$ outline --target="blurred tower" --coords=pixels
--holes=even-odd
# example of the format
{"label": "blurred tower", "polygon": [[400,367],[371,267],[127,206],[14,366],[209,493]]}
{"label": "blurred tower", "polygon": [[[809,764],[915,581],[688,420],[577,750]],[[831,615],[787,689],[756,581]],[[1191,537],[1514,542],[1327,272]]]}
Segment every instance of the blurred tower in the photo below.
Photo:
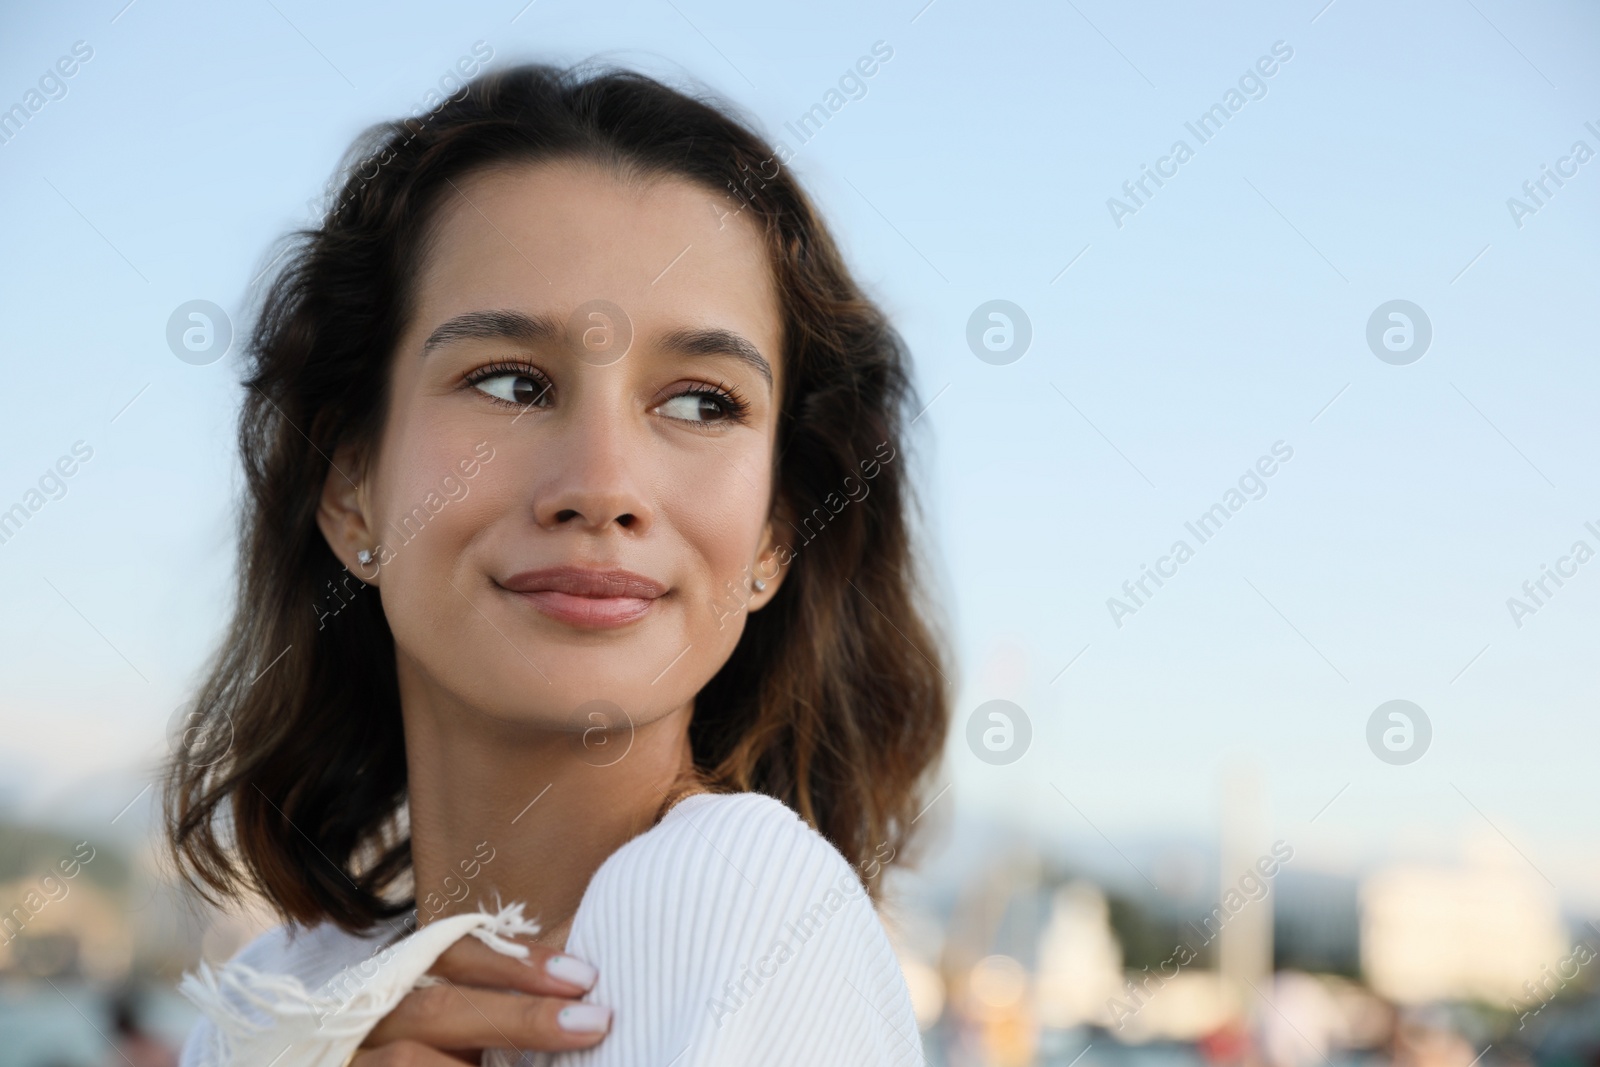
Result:
{"label": "blurred tower", "polygon": [[[1255,870],[1256,860],[1269,853],[1263,786],[1258,771],[1251,765],[1231,764],[1223,768],[1221,788],[1221,862],[1218,901],[1240,898],[1240,877]],[[1246,1020],[1254,1021],[1262,1011],[1257,990],[1265,994],[1272,970],[1273,895],[1270,891],[1259,900],[1248,901],[1222,926],[1218,947],[1218,965],[1223,982],[1233,988]]]}

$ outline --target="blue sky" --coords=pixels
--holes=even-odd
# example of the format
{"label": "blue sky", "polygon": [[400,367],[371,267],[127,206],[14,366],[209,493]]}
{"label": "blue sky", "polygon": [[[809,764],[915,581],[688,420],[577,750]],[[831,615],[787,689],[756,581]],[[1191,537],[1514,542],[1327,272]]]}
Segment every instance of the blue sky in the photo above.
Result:
{"label": "blue sky", "polygon": [[[94,53],[0,150],[8,250],[0,276],[6,390],[0,390],[0,509],[17,502],[79,440],[94,453],[0,550],[1,805],[28,818],[108,820],[135,798],[227,615],[231,585],[236,359],[196,367],[173,357],[164,335],[173,308],[203,298],[238,314],[282,233],[303,223],[352,137],[371,122],[416,111],[453,63],[484,41],[492,61],[605,59],[711,88],[796,152],[788,163],[821,204],[857,273],[905,332],[928,411],[916,425],[933,548],[959,651],[950,804],[1058,839],[1213,834],[1224,767],[1255,767],[1273,831],[1330,869],[1386,858],[1456,857],[1470,840],[1513,851],[1570,899],[1600,904],[1600,850],[1587,826],[1600,801],[1594,695],[1600,560],[1586,563],[1518,627],[1506,602],[1581,539],[1600,550],[1594,419],[1600,376],[1593,358],[1600,158],[1584,162],[1518,224],[1506,202],[1583,142],[1600,152],[1593,5],[1496,1],[1241,3],[1220,14],[1183,5],[898,3],[760,6],[695,2],[392,4],[381,18],[293,0],[229,6],[119,0],[8,11],[0,35],[0,108],[16,103],[80,40]],[[1106,605],[1281,440],[1294,455],[1120,627]],[[970,711],[997,697],[1017,702],[1033,724],[1027,754],[1003,767],[978,761],[964,742]],[[1417,763],[1392,767],[1367,749],[1367,718],[1390,699],[1412,700],[1430,716],[1432,745]],[[1428,351],[1405,366],[1381,361],[1366,344],[1368,317],[1392,299],[1419,305],[1433,327]],[[1028,352],[1004,366],[979,360],[965,339],[973,310],[997,298],[1021,306],[1032,327]],[[893,54],[803,147],[786,130],[881,41]],[[1293,53],[1205,144],[1187,129],[1277,45]],[[1182,138],[1194,153],[1119,226],[1107,204]]]}

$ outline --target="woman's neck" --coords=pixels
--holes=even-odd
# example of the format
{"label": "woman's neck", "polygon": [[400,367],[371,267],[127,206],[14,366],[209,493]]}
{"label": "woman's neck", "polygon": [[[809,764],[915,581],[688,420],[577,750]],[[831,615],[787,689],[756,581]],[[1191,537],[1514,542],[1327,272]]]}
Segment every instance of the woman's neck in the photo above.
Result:
{"label": "woman's neck", "polygon": [[401,664],[402,715],[407,755],[410,828],[418,928],[444,916],[497,907],[498,903],[524,902],[526,917],[537,918],[542,929],[535,942],[563,948],[571,921],[594,872],[614,851],[652,825],[671,788],[691,763],[687,731],[692,704],[652,722],[614,733],[552,732],[495,720],[448,697]]}

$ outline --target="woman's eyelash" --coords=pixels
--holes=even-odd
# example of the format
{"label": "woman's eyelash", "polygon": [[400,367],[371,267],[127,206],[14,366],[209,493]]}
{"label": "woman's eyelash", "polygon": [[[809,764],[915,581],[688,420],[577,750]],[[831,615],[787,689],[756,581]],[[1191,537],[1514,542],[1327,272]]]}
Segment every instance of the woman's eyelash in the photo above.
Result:
{"label": "woman's eyelash", "polygon": [[[698,384],[674,393],[673,397],[690,395],[712,397],[722,404],[726,412],[726,421],[740,422],[746,419],[750,410],[749,403],[732,384],[719,381],[716,385]],[[511,374],[528,377],[539,383],[538,399],[546,395],[552,387],[552,382],[537,368],[525,363],[502,361],[480,367],[465,377],[464,384],[472,386],[495,377]],[[486,394],[492,400],[522,406],[512,401]]]}
{"label": "woman's eyelash", "polygon": [[[473,386],[492,378],[507,375],[516,375],[529,378],[538,383],[539,392],[534,400],[540,399],[548,393],[552,386],[548,378],[537,368],[525,363],[503,361],[482,366],[468,374],[464,380],[464,385]],[[524,405],[485,393],[492,400],[519,407]]]}
{"label": "woman's eyelash", "polygon": [[743,421],[749,413],[750,405],[732,385],[719,382],[717,386],[703,385],[692,386],[674,395],[679,396],[691,395],[698,396],[709,396],[721,402],[727,413],[727,421]]}

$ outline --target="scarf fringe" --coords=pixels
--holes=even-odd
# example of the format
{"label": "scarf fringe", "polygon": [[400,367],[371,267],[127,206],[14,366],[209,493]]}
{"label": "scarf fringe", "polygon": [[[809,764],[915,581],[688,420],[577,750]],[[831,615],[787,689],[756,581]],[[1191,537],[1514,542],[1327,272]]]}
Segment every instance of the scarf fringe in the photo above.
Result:
{"label": "scarf fringe", "polygon": [[[208,1016],[215,1028],[213,1047],[201,1063],[245,1067],[262,1067],[275,1060],[277,1067],[337,1067],[359,1042],[412,989],[438,984],[440,980],[424,973],[447,948],[466,933],[474,936],[498,953],[526,960],[530,947],[510,938],[520,934],[536,935],[541,928],[537,921],[524,918],[524,903],[498,904],[495,912],[481,909],[435,921],[360,963],[344,968],[313,992],[295,975],[262,971],[236,959],[214,968],[202,960],[196,973],[185,972],[176,990]],[[379,970],[365,976],[361,971],[380,956]],[[354,993],[341,998],[337,991],[354,988]],[[427,946],[427,950],[406,951],[416,945]],[[291,1048],[300,1055],[284,1057]]]}

